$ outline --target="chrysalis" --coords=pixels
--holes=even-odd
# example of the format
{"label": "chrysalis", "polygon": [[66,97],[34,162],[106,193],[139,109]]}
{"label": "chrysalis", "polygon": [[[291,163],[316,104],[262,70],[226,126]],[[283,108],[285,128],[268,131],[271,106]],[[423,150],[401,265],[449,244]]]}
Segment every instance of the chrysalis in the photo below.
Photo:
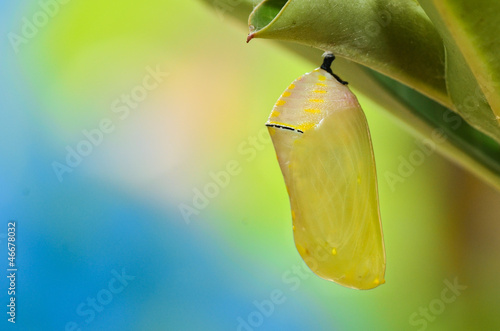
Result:
{"label": "chrysalis", "polygon": [[331,71],[330,67],[335,57],[331,53],[325,55],[323,66],[298,78],[283,93],[274,107],[267,123],[290,199],[295,245],[302,258],[311,270],[319,276],[347,287],[358,289],[371,289],[385,282],[385,254],[379,210],[375,164],[371,139],[366,119],[357,99],[342,80]]}

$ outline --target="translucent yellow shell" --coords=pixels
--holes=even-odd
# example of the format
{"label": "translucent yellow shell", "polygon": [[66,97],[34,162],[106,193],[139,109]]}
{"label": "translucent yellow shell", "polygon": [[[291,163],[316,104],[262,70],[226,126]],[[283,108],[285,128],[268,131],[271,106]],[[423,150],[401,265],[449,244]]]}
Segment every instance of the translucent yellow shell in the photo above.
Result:
{"label": "translucent yellow shell", "polygon": [[372,144],[365,116],[354,94],[325,70],[319,68],[295,80],[277,101],[267,123],[286,184],[291,204],[295,244],[300,255],[312,271],[322,278],[333,281],[347,287],[359,289],[371,289],[385,282],[385,255],[378,203],[377,183]]}

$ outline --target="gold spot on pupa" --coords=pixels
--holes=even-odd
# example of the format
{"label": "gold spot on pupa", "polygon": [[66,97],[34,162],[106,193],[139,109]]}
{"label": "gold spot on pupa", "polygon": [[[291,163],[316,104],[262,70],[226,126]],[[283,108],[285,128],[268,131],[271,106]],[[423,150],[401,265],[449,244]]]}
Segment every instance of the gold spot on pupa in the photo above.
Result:
{"label": "gold spot on pupa", "polygon": [[337,253],[337,252],[336,248],[333,248],[332,251],[332,255],[336,255]]}
{"label": "gold spot on pupa", "polygon": [[324,90],[315,90],[312,92],[317,93],[325,93],[328,91]]}
{"label": "gold spot on pupa", "polygon": [[289,84],[291,85],[287,88],[291,90],[295,88],[295,85],[293,84]]}
{"label": "gold spot on pupa", "polygon": [[287,91],[285,91],[284,93],[283,91],[282,97],[287,97],[291,95],[291,93]]}
{"label": "gold spot on pupa", "polygon": [[304,123],[298,126],[299,129],[304,132],[314,127],[316,125],[313,123]]}
{"label": "gold spot on pupa", "polygon": [[305,248],[299,244],[297,244],[296,247],[298,251],[301,256],[306,255],[306,251],[307,252]]}
{"label": "gold spot on pupa", "polygon": [[317,83],[315,84],[316,86],[327,87],[327,85],[323,83]]}
{"label": "gold spot on pupa", "polygon": [[273,110],[270,116],[271,117],[278,117],[280,114],[280,112],[275,110]]}
{"label": "gold spot on pupa", "polygon": [[325,81],[326,79],[326,77],[322,75],[319,75],[318,78],[320,81]]}
{"label": "gold spot on pupa", "polygon": [[295,230],[295,226],[293,224],[292,228],[294,232]]}
{"label": "gold spot on pupa", "polygon": [[314,113],[321,113],[321,110],[319,109],[314,109],[308,108],[310,109],[304,109],[305,112]]}
{"label": "gold spot on pupa", "polygon": [[374,284],[379,285],[380,283],[379,279],[377,277],[373,282]]}
{"label": "gold spot on pupa", "polygon": [[295,220],[295,212],[292,210],[291,212],[292,220]]}
{"label": "gold spot on pupa", "polygon": [[323,103],[324,101],[324,99],[309,99],[309,102],[314,103]]}
{"label": "gold spot on pupa", "polygon": [[357,178],[357,183],[360,184],[361,183],[361,179],[359,175]]}
{"label": "gold spot on pupa", "polygon": [[277,101],[276,106],[281,106],[285,104],[287,102],[285,101],[280,99],[280,100]]}

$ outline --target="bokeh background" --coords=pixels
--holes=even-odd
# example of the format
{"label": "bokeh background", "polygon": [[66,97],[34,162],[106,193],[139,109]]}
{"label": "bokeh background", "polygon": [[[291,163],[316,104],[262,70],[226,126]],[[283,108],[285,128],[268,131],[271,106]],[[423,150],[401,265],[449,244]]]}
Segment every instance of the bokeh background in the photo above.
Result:
{"label": "bokeh background", "polygon": [[[386,284],[372,291],[350,290],[316,277],[305,266],[294,246],[288,199],[276,158],[263,125],[275,101],[292,80],[317,66],[265,40],[255,40],[246,45],[246,27],[199,1],[76,1],[0,1],[0,108],[0,251],[2,271],[0,280],[1,330],[423,330],[494,330],[500,328],[498,309],[500,294],[500,195],[433,152],[400,181],[391,185],[386,179],[387,173],[398,173],[398,168],[420,144],[370,100],[358,95],[370,125],[376,157],[387,258]],[[16,325],[7,322],[7,222],[17,221]],[[196,213],[184,218],[180,210],[192,204],[197,191],[208,187],[212,195]],[[87,154],[57,177],[53,162],[64,164],[69,151],[79,148]],[[85,133],[99,128],[103,121],[108,130],[96,144],[85,143]],[[157,85],[141,95],[143,82],[151,71],[162,72]],[[214,186],[213,176],[230,167],[238,169],[224,185]],[[448,282],[461,284],[458,294],[444,302],[441,295]],[[281,301],[263,315],[256,307],[277,296]],[[141,101],[116,110],[131,93],[139,95]]]}

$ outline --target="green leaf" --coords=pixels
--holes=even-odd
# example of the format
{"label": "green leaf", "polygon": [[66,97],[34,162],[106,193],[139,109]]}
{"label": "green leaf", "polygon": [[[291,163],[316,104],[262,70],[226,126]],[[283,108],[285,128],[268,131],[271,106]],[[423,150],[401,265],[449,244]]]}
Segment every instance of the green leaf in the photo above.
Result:
{"label": "green leaf", "polygon": [[[493,53],[500,54],[500,45],[494,40],[500,35],[500,30],[497,17],[500,9],[500,3],[491,1],[484,1],[474,2],[463,0],[420,0],[423,7],[435,25],[443,39],[446,50],[446,79],[449,93],[456,109],[471,125],[500,141],[500,128],[499,124],[500,114],[500,93],[498,81],[500,69],[498,60],[494,58]],[[494,12],[496,17],[491,16]]]}
{"label": "green leaf", "polygon": [[500,63],[499,59],[500,49],[500,44],[499,40],[500,32],[499,16],[500,10],[500,2],[492,0],[480,0],[470,1],[458,0],[451,1],[447,0],[442,3],[441,10],[445,19],[447,17],[449,29],[462,53],[477,79],[482,91],[496,116],[496,120],[500,120]]}
{"label": "green leaf", "polygon": [[[349,82],[351,87],[377,103],[392,116],[395,120],[412,134],[422,139],[432,139],[437,134],[442,133],[446,139],[436,144],[436,150],[453,161],[463,166],[500,190],[500,147],[498,143],[470,125],[459,115],[449,110],[454,108],[451,100],[446,94],[445,78],[444,46],[433,26],[415,1],[400,1],[390,5],[402,8],[410,8],[409,16],[404,19],[404,12],[396,11],[398,15],[391,14],[391,23],[396,18],[404,32],[396,32],[403,40],[385,41],[391,37],[386,31],[392,25],[382,26],[387,20],[383,14],[365,24],[366,30],[360,22],[356,23],[357,29],[347,28],[360,17],[355,13],[339,13],[336,17],[344,23],[337,25],[333,20],[325,26],[314,22],[319,12],[331,10],[335,7],[337,11],[346,10],[346,6],[351,6],[354,11],[358,9],[366,11],[366,2],[354,6],[347,1],[335,0],[327,1],[327,6],[321,7],[319,2],[295,0],[285,1],[264,1],[256,8],[250,19],[252,38],[262,37],[259,31],[267,29],[277,15],[283,15],[283,6],[296,2],[313,2],[313,13],[305,11],[298,13],[295,22],[289,28],[299,24],[314,26],[316,30],[310,28],[310,36],[303,36],[302,41],[286,38],[286,30],[276,32],[280,39],[293,41],[276,40],[282,47],[309,60],[317,67],[323,50],[329,50],[338,56],[341,49],[349,46],[349,39],[339,44],[321,43],[315,33],[327,38],[329,34],[333,38],[338,33],[357,41],[358,50],[351,53],[367,60],[361,66],[358,58],[352,60],[340,57],[334,62],[334,71]],[[244,23],[254,8],[255,0],[201,0],[217,10],[223,8],[224,17],[233,17]],[[413,60],[403,59],[398,49],[398,41],[405,45],[407,55]],[[429,77],[418,70],[419,66],[422,70],[441,72]],[[382,6],[383,2],[379,1],[380,5],[372,11],[379,13],[388,7]],[[384,52],[394,59],[394,64],[383,60]],[[270,4],[258,19],[255,15],[255,11],[262,11],[266,3]],[[434,50],[427,48],[426,34],[431,35],[430,44]],[[438,59],[427,67],[423,59]],[[391,51],[377,50],[377,47],[390,47]],[[410,31],[419,26],[426,27],[418,32]],[[381,26],[381,30],[374,29],[374,21]],[[416,39],[404,40],[406,33]],[[380,58],[375,61],[369,57],[374,54]],[[417,74],[416,78],[410,76],[406,70]],[[348,15],[351,21],[342,18],[343,14]],[[373,13],[366,12],[367,17],[373,17]],[[414,25],[414,20],[420,20],[419,24]],[[393,79],[396,74],[400,82]],[[363,50],[371,55],[362,54]],[[425,39],[418,40],[418,35]]]}
{"label": "green leaf", "polygon": [[[487,182],[500,189],[500,149],[498,143],[488,136],[477,130],[466,122],[458,114],[413,90],[382,75],[372,72],[373,76],[390,91],[394,94],[394,98],[405,104],[407,110],[414,113],[416,118],[426,123],[425,127],[419,129],[419,133],[424,133],[427,143],[436,143],[435,148],[448,158],[455,161],[471,171]],[[446,142],[440,142],[441,136]]]}
{"label": "green leaf", "polygon": [[432,23],[418,4],[411,0],[387,1],[347,1],[317,0],[313,1],[293,0],[268,0],[260,2],[249,17],[250,31],[249,39],[258,38],[267,38],[292,41],[327,51],[368,67],[416,89],[431,98],[447,106],[452,106],[446,90],[445,77],[445,55],[442,41]]}

